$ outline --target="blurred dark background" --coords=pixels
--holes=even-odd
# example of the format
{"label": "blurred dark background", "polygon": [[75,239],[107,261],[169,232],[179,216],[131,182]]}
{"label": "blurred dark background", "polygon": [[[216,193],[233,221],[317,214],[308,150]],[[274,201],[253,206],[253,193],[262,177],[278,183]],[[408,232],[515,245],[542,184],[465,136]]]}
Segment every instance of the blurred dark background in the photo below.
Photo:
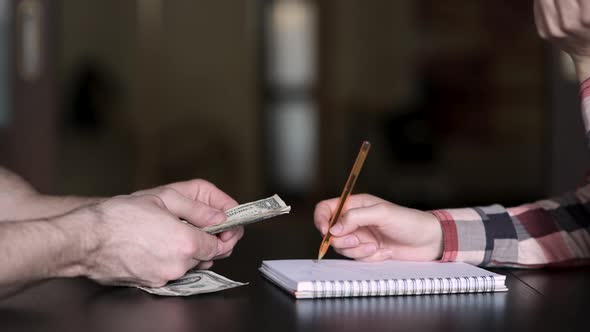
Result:
{"label": "blurred dark background", "polygon": [[210,180],[243,203],[277,192],[295,204],[311,205],[320,199],[339,195],[363,139],[371,140],[373,146],[355,191],[371,193],[413,207],[432,208],[498,203],[513,205],[570,190],[582,181],[588,158],[579,109],[577,85],[569,60],[537,37],[531,1],[413,0],[244,0],[226,1],[172,0],[102,1],[79,0],[1,0],[0,9],[0,164],[18,172],[44,192],[57,194],[114,195],[169,182],[199,177]]}

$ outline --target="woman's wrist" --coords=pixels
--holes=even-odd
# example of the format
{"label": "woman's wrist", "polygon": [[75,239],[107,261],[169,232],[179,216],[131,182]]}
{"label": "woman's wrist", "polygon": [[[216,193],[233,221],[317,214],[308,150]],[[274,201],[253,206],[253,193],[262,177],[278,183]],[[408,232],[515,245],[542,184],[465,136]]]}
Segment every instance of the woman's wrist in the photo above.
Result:
{"label": "woman's wrist", "polygon": [[575,66],[578,78],[580,83],[582,83],[590,79],[590,57],[572,57],[574,61]]}
{"label": "woman's wrist", "polygon": [[435,214],[428,212],[430,221],[431,228],[430,226],[431,242],[431,248],[433,255],[431,260],[438,261],[442,259],[443,249],[443,229],[441,224],[439,220]]}

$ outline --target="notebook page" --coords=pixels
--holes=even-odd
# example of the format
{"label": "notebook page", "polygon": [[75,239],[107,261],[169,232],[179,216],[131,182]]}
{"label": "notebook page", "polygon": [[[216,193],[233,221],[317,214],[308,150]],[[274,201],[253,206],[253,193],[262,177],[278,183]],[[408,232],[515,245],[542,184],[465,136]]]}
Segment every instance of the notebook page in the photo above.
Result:
{"label": "notebook page", "polygon": [[316,281],[339,280],[381,280],[431,278],[474,277],[492,276],[503,279],[505,277],[465,263],[412,262],[398,261],[388,261],[372,263],[368,263],[349,260],[275,260],[273,261],[264,261],[263,265],[277,274],[295,284]]}

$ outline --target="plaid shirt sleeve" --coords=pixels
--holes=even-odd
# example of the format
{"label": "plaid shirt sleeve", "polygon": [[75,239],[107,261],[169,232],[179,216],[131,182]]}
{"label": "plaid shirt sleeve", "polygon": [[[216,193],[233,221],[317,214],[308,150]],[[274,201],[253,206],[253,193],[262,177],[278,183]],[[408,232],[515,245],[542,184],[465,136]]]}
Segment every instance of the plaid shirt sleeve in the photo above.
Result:
{"label": "plaid shirt sleeve", "polygon": [[[496,266],[517,267],[535,267],[561,265],[573,265],[590,263],[590,182],[574,192],[555,198],[511,208],[506,208],[500,205],[470,208],[440,210],[432,211],[439,220],[443,231],[443,243],[444,247],[442,261],[463,261],[471,264],[492,267]],[[590,78],[581,84],[582,116],[586,130],[586,135],[590,140]]]}

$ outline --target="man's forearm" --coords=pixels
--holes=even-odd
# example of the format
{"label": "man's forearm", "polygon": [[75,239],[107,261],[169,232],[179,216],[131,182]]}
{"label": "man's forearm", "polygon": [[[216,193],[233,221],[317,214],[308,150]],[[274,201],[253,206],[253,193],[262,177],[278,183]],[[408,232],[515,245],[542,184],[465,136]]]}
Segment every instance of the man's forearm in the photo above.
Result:
{"label": "man's forearm", "polygon": [[47,196],[36,194],[23,196],[17,198],[9,199],[0,202],[0,224],[4,221],[19,221],[46,218],[62,215],[83,206],[99,202],[104,198],[96,197],[57,196]]}
{"label": "man's forearm", "polygon": [[105,198],[93,197],[65,196],[53,196],[37,195],[33,197],[30,197],[27,201],[22,203],[18,208],[13,209],[11,220],[27,220],[52,217],[65,214],[83,206],[100,202]]}
{"label": "man's forearm", "polygon": [[64,214],[81,206],[97,202],[100,198],[66,196],[47,196],[39,194],[29,183],[17,175],[5,169],[0,167],[0,221],[10,221],[29,220],[49,217]]}
{"label": "man's forearm", "polygon": [[93,233],[84,228],[91,227],[92,222],[86,221],[83,213],[74,213],[54,218],[16,222],[8,222],[0,223],[0,299],[33,284],[47,279],[61,277],[71,277],[84,275],[82,260],[86,256],[91,243],[89,237]]}

